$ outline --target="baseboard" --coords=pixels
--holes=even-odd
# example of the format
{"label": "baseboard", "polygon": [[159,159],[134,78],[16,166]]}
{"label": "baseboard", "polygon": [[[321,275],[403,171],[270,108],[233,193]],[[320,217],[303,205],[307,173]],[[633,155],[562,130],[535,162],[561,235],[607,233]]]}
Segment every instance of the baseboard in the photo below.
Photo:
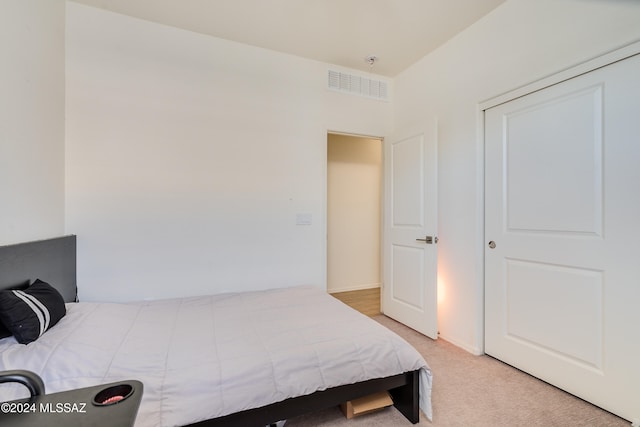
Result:
{"label": "baseboard", "polygon": [[477,347],[471,346],[457,339],[443,334],[439,334],[439,338],[444,340],[476,356],[482,355],[485,353]]}
{"label": "baseboard", "polygon": [[337,288],[328,288],[327,290],[329,294],[344,292],[364,290],[380,288],[382,284],[378,283],[373,283],[375,284],[365,284],[349,286]]}

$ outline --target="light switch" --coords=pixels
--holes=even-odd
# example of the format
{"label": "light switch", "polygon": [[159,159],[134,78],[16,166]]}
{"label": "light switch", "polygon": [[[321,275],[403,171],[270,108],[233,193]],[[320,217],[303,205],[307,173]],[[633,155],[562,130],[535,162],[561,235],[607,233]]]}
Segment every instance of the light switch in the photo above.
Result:
{"label": "light switch", "polygon": [[296,216],[296,225],[312,225],[312,214],[310,213],[298,213]]}

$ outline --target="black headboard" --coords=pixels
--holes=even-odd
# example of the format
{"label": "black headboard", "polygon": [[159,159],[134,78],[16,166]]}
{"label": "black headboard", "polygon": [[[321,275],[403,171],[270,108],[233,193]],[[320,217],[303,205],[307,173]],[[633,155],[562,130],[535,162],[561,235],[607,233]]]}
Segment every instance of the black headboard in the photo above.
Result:
{"label": "black headboard", "polygon": [[4,246],[0,246],[0,290],[31,283],[37,278],[48,283],[59,291],[66,302],[77,302],[76,263],[76,235],[62,237],[44,240]]}

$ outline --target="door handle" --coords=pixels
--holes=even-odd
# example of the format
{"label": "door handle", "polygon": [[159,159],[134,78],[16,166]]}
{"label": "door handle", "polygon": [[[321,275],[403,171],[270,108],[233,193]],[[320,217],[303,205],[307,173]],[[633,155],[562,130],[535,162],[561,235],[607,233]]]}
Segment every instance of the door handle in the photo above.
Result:
{"label": "door handle", "polygon": [[496,243],[494,241],[490,241],[488,244],[488,247],[492,249],[494,249],[496,247]]}
{"label": "door handle", "polygon": [[424,242],[427,244],[429,244],[438,243],[438,239],[436,236],[435,238],[432,236],[425,236],[425,238],[423,239],[414,239],[417,241]]}

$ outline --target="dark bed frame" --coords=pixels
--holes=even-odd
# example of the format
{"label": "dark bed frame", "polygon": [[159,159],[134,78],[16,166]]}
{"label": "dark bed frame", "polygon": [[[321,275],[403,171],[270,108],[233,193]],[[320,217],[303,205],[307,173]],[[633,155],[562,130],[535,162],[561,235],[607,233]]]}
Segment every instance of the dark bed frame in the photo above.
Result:
{"label": "dark bed frame", "polygon": [[[190,426],[207,427],[232,426],[260,427],[315,411],[324,409],[380,391],[390,391],[394,405],[412,424],[419,423],[419,370],[398,375],[370,380],[336,387],[306,395],[292,398],[262,407],[247,410],[192,424]],[[40,279],[51,284],[61,293],[66,302],[77,302],[76,263],[76,236],[72,235],[56,238],[5,246],[0,246],[0,290],[23,286],[27,283],[31,283],[36,279]]]}

